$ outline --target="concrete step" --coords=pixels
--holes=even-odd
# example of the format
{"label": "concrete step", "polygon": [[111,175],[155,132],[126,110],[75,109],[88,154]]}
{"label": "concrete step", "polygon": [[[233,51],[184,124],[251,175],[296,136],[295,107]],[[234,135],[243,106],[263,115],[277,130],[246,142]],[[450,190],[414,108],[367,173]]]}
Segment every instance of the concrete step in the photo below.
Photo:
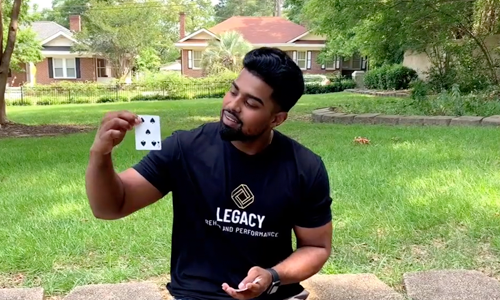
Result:
{"label": "concrete step", "polygon": [[398,293],[372,274],[345,274],[340,275],[316,275],[305,281],[301,284],[311,293],[307,300],[401,300],[405,299],[402,295]]}
{"label": "concrete step", "polygon": [[161,300],[163,299],[159,289],[156,284],[146,282],[144,283],[131,283],[109,284],[101,284],[80,286],[73,289],[63,300]]}
{"label": "concrete step", "polygon": [[[462,270],[438,270],[432,271],[405,273],[403,279],[408,298],[413,300],[500,300],[500,283],[496,280],[476,271]],[[316,275],[301,283],[310,294],[307,300],[403,300],[407,298],[391,288],[373,274],[343,274],[339,275]],[[160,300],[171,299],[165,291],[161,289],[157,282],[102,284],[79,286],[75,288],[61,300]],[[44,292],[43,288],[12,288],[8,289],[0,289],[0,300],[44,300]]]}
{"label": "concrete step", "polygon": [[500,283],[496,280],[485,275],[477,271],[465,270],[437,270],[433,271],[413,272],[404,274],[403,279],[407,294],[412,300],[500,300]]}
{"label": "concrete step", "polygon": [[7,289],[0,289],[0,299],[3,300],[43,300],[44,298],[44,292],[43,288],[11,288]]}

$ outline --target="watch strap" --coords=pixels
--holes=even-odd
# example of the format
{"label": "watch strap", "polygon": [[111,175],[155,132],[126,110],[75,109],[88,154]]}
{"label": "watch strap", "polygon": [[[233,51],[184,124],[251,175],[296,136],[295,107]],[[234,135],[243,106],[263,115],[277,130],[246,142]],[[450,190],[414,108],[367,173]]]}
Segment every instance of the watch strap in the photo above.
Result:
{"label": "watch strap", "polygon": [[271,273],[272,277],[272,281],[273,283],[275,282],[279,282],[280,279],[278,274],[273,268],[270,268],[266,269],[266,270]]}
{"label": "watch strap", "polygon": [[274,294],[278,289],[281,283],[280,284],[280,279],[279,275],[274,269],[270,268],[267,268],[269,269],[265,269],[270,273],[272,277],[272,281],[270,285],[267,290],[267,294]]}

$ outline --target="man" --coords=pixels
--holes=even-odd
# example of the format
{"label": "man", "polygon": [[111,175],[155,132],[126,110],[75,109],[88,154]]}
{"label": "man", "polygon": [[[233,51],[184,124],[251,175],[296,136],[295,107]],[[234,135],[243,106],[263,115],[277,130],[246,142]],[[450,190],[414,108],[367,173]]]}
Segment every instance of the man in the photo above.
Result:
{"label": "man", "polygon": [[[205,124],[195,129],[175,132],[162,142],[162,150],[149,152],[137,165],[118,174],[113,169],[111,154],[113,147],[120,143],[128,131],[141,122],[135,114],[128,111],[108,113],[103,120],[90,151],[90,159],[86,175],[86,187],[90,205],[95,217],[108,220],[122,218],[157,201],[172,191],[174,216],[171,261],[171,282],[167,284],[168,291],[177,299],[215,300],[224,299],[306,299],[308,294],[299,283],[320,271],[330,254],[332,233],[330,189],[328,175],[321,158],[305,147],[274,129],[287,119],[288,112],[303,94],[304,82],[301,70],[283,51],[271,48],[261,48],[250,51],[244,58],[244,67],[224,98],[219,122]],[[291,230],[296,234],[298,250],[293,252]]]}

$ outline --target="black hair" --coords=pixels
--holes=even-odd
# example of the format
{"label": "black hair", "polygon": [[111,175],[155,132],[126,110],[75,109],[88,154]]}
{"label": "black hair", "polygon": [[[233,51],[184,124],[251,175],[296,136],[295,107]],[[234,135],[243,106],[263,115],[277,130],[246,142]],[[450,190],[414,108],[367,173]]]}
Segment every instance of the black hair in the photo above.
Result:
{"label": "black hair", "polygon": [[248,71],[262,80],[273,89],[272,97],[279,106],[281,111],[287,112],[294,106],[304,93],[304,80],[302,71],[294,61],[283,51],[277,48],[269,47],[262,47],[250,51],[245,56],[243,62],[243,67]]}

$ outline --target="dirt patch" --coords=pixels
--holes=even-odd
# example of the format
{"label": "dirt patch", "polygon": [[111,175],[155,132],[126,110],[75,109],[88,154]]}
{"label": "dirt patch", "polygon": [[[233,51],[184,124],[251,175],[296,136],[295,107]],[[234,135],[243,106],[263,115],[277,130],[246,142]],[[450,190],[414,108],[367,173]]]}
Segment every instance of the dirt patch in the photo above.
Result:
{"label": "dirt patch", "polygon": [[31,137],[54,136],[78,133],[82,133],[90,131],[94,129],[94,127],[86,125],[29,125],[14,123],[8,123],[0,126],[0,138],[12,138]]}

